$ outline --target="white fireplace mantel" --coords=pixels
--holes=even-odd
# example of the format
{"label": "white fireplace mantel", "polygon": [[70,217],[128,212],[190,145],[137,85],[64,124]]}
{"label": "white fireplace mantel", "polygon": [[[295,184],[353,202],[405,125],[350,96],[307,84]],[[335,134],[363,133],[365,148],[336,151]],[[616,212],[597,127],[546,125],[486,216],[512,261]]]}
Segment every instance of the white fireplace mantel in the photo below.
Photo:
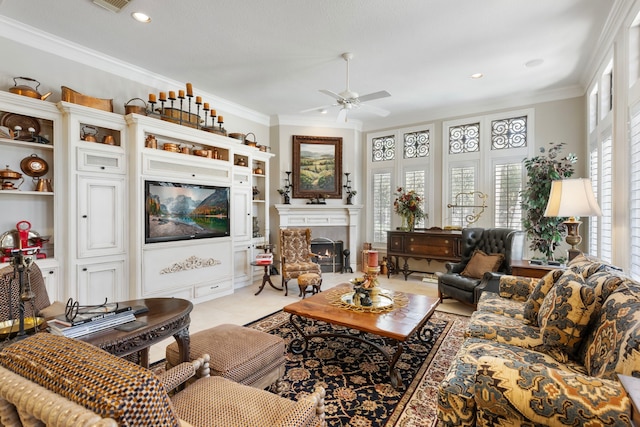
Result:
{"label": "white fireplace mantel", "polygon": [[278,212],[280,221],[280,228],[305,227],[345,227],[348,231],[348,248],[351,254],[350,259],[350,265],[354,272],[357,268],[357,243],[358,239],[357,228],[360,222],[360,215],[363,205],[319,205],[311,204],[307,205],[297,204],[276,204],[275,207]]}

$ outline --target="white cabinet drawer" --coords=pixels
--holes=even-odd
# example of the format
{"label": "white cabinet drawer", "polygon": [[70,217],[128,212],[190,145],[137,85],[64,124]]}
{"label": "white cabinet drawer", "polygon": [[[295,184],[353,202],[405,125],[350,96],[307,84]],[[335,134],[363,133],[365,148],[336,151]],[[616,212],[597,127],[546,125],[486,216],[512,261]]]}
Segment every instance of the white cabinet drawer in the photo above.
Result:
{"label": "white cabinet drawer", "polygon": [[230,167],[227,162],[203,158],[200,157],[174,153],[143,153],[143,175],[168,176],[183,178],[215,180],[221,182],[231,183],[231,177]]}
{"label": "white cabinet drawer", "polygon": [[89,149],[82,147],[77,148],[77,169],[81,171],[112,173],[124,174],[126,171],[126,164],[124,152],[120,151],[116,152]]}
{"label": "white cabinet drawer", "polygon": [[221,282],[211,283],[205,285],[195,286],[195,298],[199,298],[215,294],[224,291],[231,289],[231,281],[225,281]]}

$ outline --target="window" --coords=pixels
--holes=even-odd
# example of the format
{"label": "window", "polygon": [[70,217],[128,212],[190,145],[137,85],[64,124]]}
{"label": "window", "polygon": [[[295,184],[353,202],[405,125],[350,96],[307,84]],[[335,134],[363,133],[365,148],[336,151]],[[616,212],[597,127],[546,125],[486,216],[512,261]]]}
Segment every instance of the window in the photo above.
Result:
{"label": "window", "polygon": [[372,162],[379,162],[393,160],[395,157],[395,137],[392,135],[388,136],[381,137],[372,139],[372,155],[373,153]]}
{"label": "window", "polygon": [[376,242],[386,242],[386,232],[391,229],[391,212],[390,208],[393,204],[391,186],[391,174],[388,172],[382,172],[373,174],[373,234],[373,240]]}
{"label": "window", "polygon": [[[387,232],[401,225],[401,219],[394,211],[393,205],[397,188],[401,187],[415,191],[423,197],[425,213],[429,214],[430,200],[429,196],[432,192],[430,175],[431,171],[431,136],[433,132],[431,124],[415,128],[405,128],[373,135],[368,135],[368,149],[370,153],[368,166],[371,185],[370,209],[371,215],[367,215],[368,225],[368,236],[374,247],[386,246]],[[422,220],[415,225],[420,228],[427,227],[427,220]]]}
{"label": "window", "polygon": [[588,237],[589,241],[588,245],[590,254],[608,262],[613,262],[613,241],[613,138],[612,133],[613,113],[613,60],[609,59],[601,70],[590,91],[589,107],[588,116],[590,121],[589,130],[589,169],[592,186],[603,215],[599,218],[595,217],[589,217]]}
{"label": "window", "polygon": [[[426,190],[426,175],[424,170],[419,170],[415,171],[406,171],[404,181],[404,189],[407,191],[413,190],[422,197],[423,201],[422,207],[424,212],[427,212],[426,205],[425,188]],[[415,228],[424,228],[425,224],[425,220],[421,220],[415,223]]]}
{"label": "window", "polygon": [[494,178],[495,182],[494,187],[495,191],[494,216],[494,226],[498,227],[519,229],[522,223],[522,210],[520,206],[522,185],[523,181],[523,165],[521,161],[518,163],[500,163],[495,165],[494,170]]}
{"label": "window", "polygon": [[[593,191],[596,198],[599,193],[598,168],[599,163],[598,160],[598,152],[597,148],[591,150],[589,154],[589,161],[590,171],[589,171],[591,179]],[[591,217],[589,221],[589,254],[598,254],[599,241],[598,237],[599,223],[598,217]]]}
{"label": "window", "polygon": [[613,233],[613,228],[612,224],[613,216],[613,161],[612,138],[609,134],[602,144],[602,166],[600,188],[600,206],[603,214],[600,221],[601,225],[601,249],[600,256],[604,261],[613,262],[613,243],[612,239]]}
{"label": "window", "polygon": [[450,211],[451,215],[448,219],[451,226],[462,227],[466,226],[468,217],[474,214],[474,208],[470,206],[476,205],[474,195],[476,187],[476,166],[462,166],[460,167],[452,167],[449,175],[450,189],[449,200],[451,200],[451,206]]}
{"label": "window", "polygon": [[[445,122],[443,132],[449,138],[445,145],[448,149],[443,160],[448,179],[446,183],[443,217],[448,225],[459,227],[465,227],[471,224],[480,227],[504,227],[521,229],[522,211],[520,204],[520,194],[524,180],[524,169],[521,160],[530,155],[531,149],[529,142],[532,136],[533,110],[525,111],[479,117],[460,121]],[[485,200],[479,197],[478,192],[487,197]],[[481,207],[486,199],[486,208]],[[476,223],[478,213],[482,213]]]}

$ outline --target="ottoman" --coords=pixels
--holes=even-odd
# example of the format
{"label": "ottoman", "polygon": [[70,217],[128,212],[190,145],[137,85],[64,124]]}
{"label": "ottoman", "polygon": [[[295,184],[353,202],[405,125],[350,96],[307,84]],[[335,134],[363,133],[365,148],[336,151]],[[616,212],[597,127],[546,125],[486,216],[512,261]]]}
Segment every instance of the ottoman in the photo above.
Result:
{"label": "ottoman", "polygon": [[[231,324],[225,324],[195,333],[190,336],[190,355],[210,354],[210,374],[220,376],[239,383],[263,389],[280,380],[284,373],[285,367],[285,344],[282,338],[268,333],[245,327]],[[166,365],[167,369],[180,364],[178,345],[174,342],[166,348]]]}
{"label": "ottoman", "polygon": [[[304,299],[307,293],[315,294],[319,292],[322,284],[322,279],[320,275],[316,273],[305,273],[298,276],[297,280],[300,291],[299,295]],[[312,289],[308,289],[310,285]]]}

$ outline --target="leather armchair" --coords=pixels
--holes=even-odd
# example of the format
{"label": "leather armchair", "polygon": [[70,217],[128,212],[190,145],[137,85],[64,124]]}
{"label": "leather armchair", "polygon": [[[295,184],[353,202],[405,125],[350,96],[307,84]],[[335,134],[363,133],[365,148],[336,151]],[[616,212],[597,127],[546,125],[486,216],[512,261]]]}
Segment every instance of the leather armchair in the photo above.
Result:
{"label": "leather armchair", "polygon": [[[462,230],[461,262],[446,264],[447,272],[439,275],[438,280],[438,293],[441,298],[451,297],[467,304],[476,305],[482,292],[487,291],[498,292],[499,286],[499,276],[511,273],[511,261],[522,259],[524,247],[524,232],[516,230],[503,228],[488,229],[478,228],[467,228]],[[494,254],[499,253],[504,255],[504,260],[496,272],[485,272],[481,279],[461,275],[476,249],[480,250],[488,254]]]}

